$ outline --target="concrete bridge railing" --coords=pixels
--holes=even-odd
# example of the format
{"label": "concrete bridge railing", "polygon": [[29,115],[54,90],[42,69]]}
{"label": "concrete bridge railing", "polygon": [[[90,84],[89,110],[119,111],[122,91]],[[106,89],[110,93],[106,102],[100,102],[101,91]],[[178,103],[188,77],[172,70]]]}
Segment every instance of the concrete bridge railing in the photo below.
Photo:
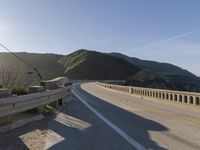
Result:
{"label": "concrete bridge railing", "polygon": [[183,103],[196,105],[200,105],[200,93],[190,92],[179,91],[167,90],[158,89],[146,88],[130,86],[125,86],[110,84],[103,83],[97,82],[96,84],[102,87],[119,91],[124,92],[131,94],[138,95],[136,96],[146,97],[154,99],[165,100],[178,102]]}

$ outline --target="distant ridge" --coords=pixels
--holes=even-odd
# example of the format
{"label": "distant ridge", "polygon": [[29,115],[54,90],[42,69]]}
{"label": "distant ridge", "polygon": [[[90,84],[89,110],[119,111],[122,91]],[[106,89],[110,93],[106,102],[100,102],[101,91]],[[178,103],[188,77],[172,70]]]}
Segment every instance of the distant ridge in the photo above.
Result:
{"label": "distant ridge", "polygon": [[192,76],[195,77],[195,75],[186,70],[183,69],[179,67],[172,64],[166,63],[162,63],[154,61],[144,60],[133,57],[130,57],[120,53],[118,53],[112,52],[114,53],[109,53],[109,55],[114,56],[120,58],[122,58],[129,62],[138,66],[148,72],[153,72],[151,73],[157,74],[170,75],[179,74],[188,76]]}
{"label": "distant ridge", "polygon": [[[134,57],[129,57],[125,55],[118,53],[109,53],[109,55],[114,56],[118,58],[122,58],[127,61],[139,67],[144,71],[139,73],[139,75],[132,76],[127,83],[129,85],[135,85],[139,86],[148,87],[159,88],[176,90],[191,91],[200,91],[200,78],[190,72],[179,67],[168,63],[162,63],[154,61],[144,60],[139,59]],[[144,79],[141,83],[142,77],[143,75]],[[148,75],[148,79],[147,81],[147,77]]]}
{"label": "distant ridge", "polygon": [[106,54],[94,51],[84,50],[86,49],[81,49],[60,59],[59,62],[62,65],[66,68],[65,73],[69,78],[76,79],[80,79],[101,80],[125,80],[129,77],[135,74],[142,69],[121,58],[117,58]]}
{"label": "distant ridge", "polygon": [[[63,57],[63,55],[49,54],[25,53],[27,52],[19,52],[14,54],[22,58],[33,66],[37,68],[41,74],[44,79],[51,79],[58,76],[63,76],[64,74],[64,69],[58,62],[59,59]],[[3,71],[5,76],[5,73],[7,71],[11,72],[12,70],[14,73],[15,74],[19,74],[20,78],[20,80],[24,79],[23,84],[24,82],[26,83],[25,86],[27,86],[31,84],[37,77],[33,69],[28,66],[9,53],[0,53],[0,79],[1,77],[2,79]],[[28,74],[31,72],[33,72],[33,74]]]}
{"label": "distant ridge", "polygon": [[[102,53],[95,51],[80,49],[68,55],[46,54],[29,53],[21,52],[16,54],[21,57],[27,61],[32,65],[37,67],[44,79],[50,79],[59,76],[67,75],[70,79],[87,80],[126,80],[126,85],[132,85],[136,86],[157,88],[166,89],[188,91],[193,91],[200,92],[200,78],[196,76],[188,71],[174,65],[166,63],[161,63],[153,61],[143,60],[137,58],[131,57],[118,53]],[[8,53],[0,53],[0,75],[2,75],[2,72],[5,68],[11,70],[20,72],[20,77],[29,83],[33,81],[36,76],[35,74],[28,74],[33,70],[15,58],[15,57]]]}

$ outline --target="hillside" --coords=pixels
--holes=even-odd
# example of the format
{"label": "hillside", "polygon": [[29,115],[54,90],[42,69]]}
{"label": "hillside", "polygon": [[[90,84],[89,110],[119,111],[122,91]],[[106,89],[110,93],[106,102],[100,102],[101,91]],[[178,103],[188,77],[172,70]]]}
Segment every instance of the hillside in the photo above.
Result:
{"label": "hillside", "polygon": [[[143,60],[117,53],[102,53],[93,51],[83,50],[79,50],[67,55],[48,54],[22,53],[14,53],[18,56],[22,58],[30,64],[36,68],[36,65],[44,80],[45,79],[50,79],[59,76],[67,75],[70,79],[74,79],[103,80],[126,80],[126,85],[130,85],[155,88],[168,89],[187,91],[200,91],[200,79],[193,74],[181,68],[174,65],[165,63],[161,63],[153,61]],[[3,78],[2,77],[10,78],[8,72],[13,72],[13,78],[18,78],[23,84],[23,86],[27,86],[31,84],[35,83],[36,76],[35,72],[28,66],[9,53],[0,53],[0,82]]]}
{"label": "hillside", "polygon": [[145,71],[141,73],[143,74],[133,76],[128,79],[127,84],[130,85],[134,85],[146,87],[160,88],[165,89],[181,90],[186,91],[200,91],[200,78],[191,73],[190,72],[179,67],[171,64],[165,63],[156,62],[156,61],[143,60],[133,57],[129,57],[125,55],[118,53],[111,53],[108,55],[114,56],[118,58],[122,58],[135,65],[143,69]]}
{"label": "hillside", "polygon": [[154,61],[144,60],[133,57],[131,57],[118,53],[111,53],[108,55],[114,56],[116,57],[125,59],[125,60],[130,62],[131,63],[136,65],[148,72],[156,74],[169,75],[173,75],[180,74],[180,75],[193,76],[194,78],[194,75],[188,71],[181,68],[177,66],[167,63],[162,63]]}
{"label": "hillside", "polygon": [[[63,76],[64,74],[64,69],[60,64],[59,66],[58,60],[63,57],[62,55],[50,54],[43,54],[27,53],[24,52],[20,53],[14,53],[18,56],[22,58],[27,62],[33,66],[36,67],[36,65],[44,80],[45,79],[51,79],[58,76]],[[36,75],[32,68],[31,68],[19,60],[14,56],[9,53],[0,53],[0,74],[1,78],[10,72],[13,72],[14,75],[19,77],[16,78],[21,78],[18,80],[22,80],[23,84],[25,81],[25,86],[29,85],[31,83],[36,79]],[[33,72],[32,74],[30,73]]]}
{"label": "hillside", "polygon": [[66,68],[65,73],[70,79],[80,79],[99,80],[125,80],[136,73],[140,70],[140,68],[128,62],[123,59],[110,56],[106,54],[98,52],[85,50],[79,50],[75,52],[60,59],[59,62],[62,65]]}

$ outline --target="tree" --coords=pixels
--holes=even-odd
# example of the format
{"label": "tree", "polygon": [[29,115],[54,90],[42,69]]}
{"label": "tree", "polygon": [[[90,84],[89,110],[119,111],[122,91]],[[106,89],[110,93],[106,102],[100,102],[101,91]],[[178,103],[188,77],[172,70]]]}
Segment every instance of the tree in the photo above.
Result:
{"label": "tree", "polygon": [[22,67],[2,67],[4,66],[0,67],[0,83],[1,87],[6,88],[8,88],[15,93],[17,92],[15,91],[25,91],[25,90],[28,86],[33,85],[39,82],[39,80],[36,76],[34,72],[27,71],[27,69],[23,69]]}

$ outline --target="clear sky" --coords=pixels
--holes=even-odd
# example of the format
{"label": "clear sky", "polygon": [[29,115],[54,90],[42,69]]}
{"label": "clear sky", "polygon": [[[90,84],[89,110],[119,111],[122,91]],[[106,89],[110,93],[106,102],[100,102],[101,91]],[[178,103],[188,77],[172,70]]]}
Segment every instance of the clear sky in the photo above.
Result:
{"label": "clear sky", "polygon": [[68,54],[78,49],[82,48],[104,52],[119,52],[131,56],[140,58],[172,63],[188,70],[200,76],[200,0],[0,0],[0,41],[9,48],[14,51],[38,52],[42,53],[46,52],[51,53]]}

